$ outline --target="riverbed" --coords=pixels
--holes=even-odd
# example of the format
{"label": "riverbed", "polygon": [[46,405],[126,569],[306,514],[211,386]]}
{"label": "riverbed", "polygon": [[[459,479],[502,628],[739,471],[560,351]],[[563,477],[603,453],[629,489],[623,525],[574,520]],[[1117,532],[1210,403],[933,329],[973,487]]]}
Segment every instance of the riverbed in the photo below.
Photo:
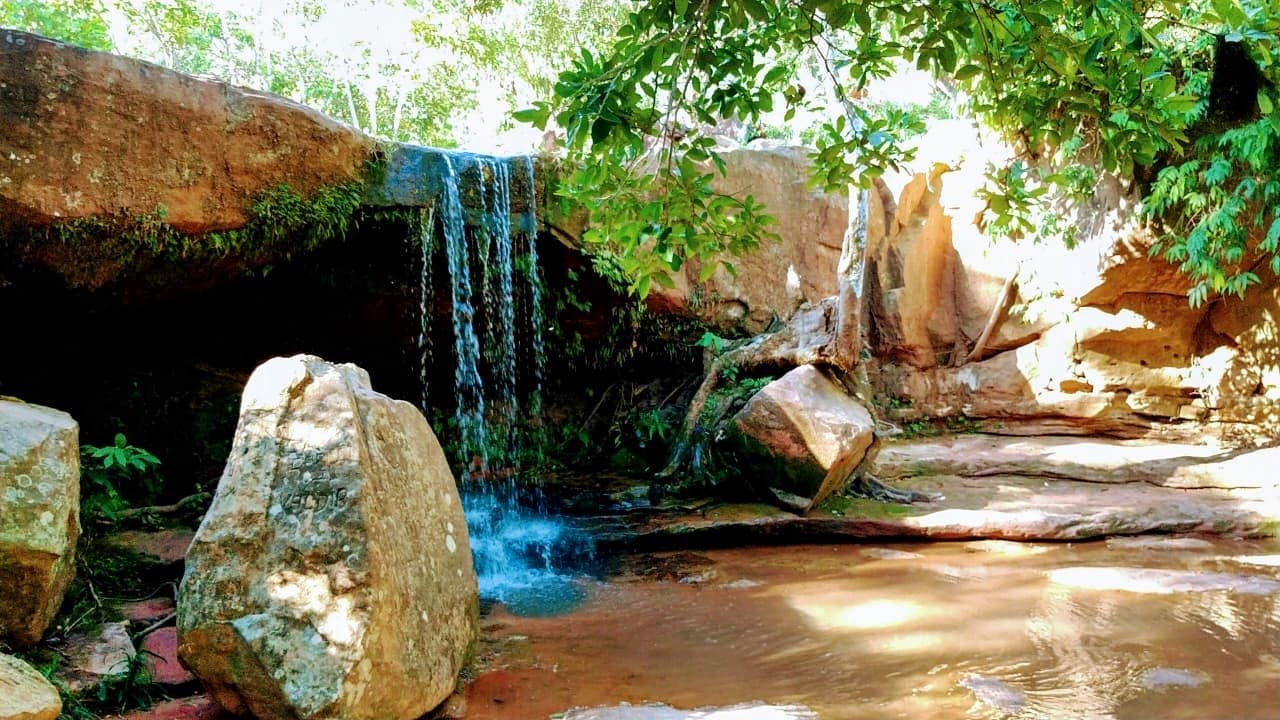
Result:
{"label": "riverbed", "polygon": [[824,720],[963,718],[1269,719],[1280,718],[1280,542],[1144,537],[1088,543],[1039,544],[999,542],[761,547],[632,555],[621,558],[607,579],[582,580],[578,605],[555,615],[522,616],[499,604],[487,609],[475,675],[457,708],[459,716],[481,720],[531,720],[535,718],[817,718]]}

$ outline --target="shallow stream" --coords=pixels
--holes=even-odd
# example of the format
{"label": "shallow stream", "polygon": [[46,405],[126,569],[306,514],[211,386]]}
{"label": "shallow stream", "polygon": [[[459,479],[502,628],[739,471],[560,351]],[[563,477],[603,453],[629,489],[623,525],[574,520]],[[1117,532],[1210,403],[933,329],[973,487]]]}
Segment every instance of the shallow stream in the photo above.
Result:
{"label": "shallow stream", "polygon": [[466,690],[464,717],[480,720],[694,718],[819,718],[823,720],[959,718],[1280,719],[1280,543],[1172,538],[1137,538],[1082,544],[963,543],[765,547],[630,556],[608,581],[582,581],[580,605],[554,616],[522,617],[497,604],[485,614],[479,673]]}

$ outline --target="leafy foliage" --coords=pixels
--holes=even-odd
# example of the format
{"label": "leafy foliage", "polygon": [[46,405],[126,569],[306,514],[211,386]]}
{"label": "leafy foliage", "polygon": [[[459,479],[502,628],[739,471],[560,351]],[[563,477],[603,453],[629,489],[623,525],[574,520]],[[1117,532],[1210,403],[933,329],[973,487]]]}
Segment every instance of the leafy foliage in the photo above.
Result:
{"label": "leafy foliage", "polygon": [[[1200,282],[1190,299],[1196,303],[1217,292],[1239,292],[1258,279],[1248,265],[1253,249],[1275,256],[1280,227],[1275,225],[1276,120],[1280,11],[1278,0],[1155,0],[1148,2],[1044,0],[941,0],[912,4],[825,0],[718,2],[711,0],[648,0],[630,14],[607,53],[583,52],[555,86],[555,99],[539,103],[518,117],[545,127],[553,121],[563,129],[571,160],[587,168],[562,189],[564,195],[585,203],[602,229],[593,242],[614,245],[616,254],[644,253],[665,238],[659,258],[625,263],[642,277],[678,268],[682,258],[743,250],[765,223],[751,222],[758,208],[725,208],[721,217],[744,215],[746,220],[714,232],[704,231],[709,208],[673,199],[675,192],[705,198],[710,176],[689,172],[688,160],[716,163],[710,128],[724,117],[755,123],[779,103],[789,116],[817,101],[796,80],[787,62],[804,52],[823,67],[841,108],[818,136],[814,181],[825,188],[866,187],[871,179],[910,158],[904,138],[919,129],[919,118],[896,108],[861,101],[866,85],[905,63],[933,73],[961,89],[969,111],[1015,140],[1022,153],[1015,165],[993,170],[987,196],[992,231],[1015,236],[1054,235],[1073,242],[1069,227],[1039,226],[1050,195],[1088,193],[1098,178],[1090,169],[1136,178],[1156,177],[1146,212],[1169,229],[1161,248]],[[1215,87],[1246,79],[1212,75],[1223,46],[1239,43],[1260,77],[1256,88],[1243,84],[1246,123],[1227,122],[1210,107]],[[634,175],[641,190],[626,195],[623,174]],[[657,169],[639,159],[657,156]]]}
{"label": "leafy foliage", "polygon": [[117,520],[121,511],[130,505],[125,496],[141,497],[154,496],[159,490],[159,482],[155,472],[161,461],[152,454],[141,448],[129,445],[124,434],[117,433],[112,445],[100,447],[91,445],[82,445],[81,452],[82,511],[87,517]]}
{"label": "leafy foliage", "polygon": [[549,90],[564,58],[579,47],[602,47],[621,18],[622,0],[529,0],[519,3],[460,0],[366,0],[230,3],[213,0],[23,0],[0,4],[0,26],[18,28],[95,49],[110,50],[150,60],[182,72],[211,75],[232,83],[282,95],[312,106],[369,133],[394,140],[453,147],[462,139],[468,126],[489,126],[510,121],[480,103],[497,98],[515,109]]}

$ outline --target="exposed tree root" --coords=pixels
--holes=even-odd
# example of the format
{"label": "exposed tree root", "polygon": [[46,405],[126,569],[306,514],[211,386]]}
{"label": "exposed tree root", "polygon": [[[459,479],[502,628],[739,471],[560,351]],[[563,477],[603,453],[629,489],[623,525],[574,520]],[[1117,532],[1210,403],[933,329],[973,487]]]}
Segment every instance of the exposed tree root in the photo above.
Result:
{"label": "exposed tree root", "polygon": [[896,488],[885,483],[875,476],[866,472],[855,474],[844,493],[881,502],[908,504],[919,502],[928,502],[934,499],[931,495],[915,490]]}
{"label": "exposed tree root", "polygon": [[[673,451],[668,465],[655,476],[660,480],[674,476],[686,465],[695,440],[700,434],[704,435],[710,429],[699,427],[708,401],[719,386],[727,368],[735,368],[738,375],[748,377],[784,372],[804,364],[827,364],[835,328],[832,304],[824,304],[801,311],[793,322],[772,333],[759,335],[745,344],[730,350],[715,358],[689,405],[683,425],[673,444]],[[723,413],[718,413],[714,423],[707,423],[711,428],[722,419]]]}

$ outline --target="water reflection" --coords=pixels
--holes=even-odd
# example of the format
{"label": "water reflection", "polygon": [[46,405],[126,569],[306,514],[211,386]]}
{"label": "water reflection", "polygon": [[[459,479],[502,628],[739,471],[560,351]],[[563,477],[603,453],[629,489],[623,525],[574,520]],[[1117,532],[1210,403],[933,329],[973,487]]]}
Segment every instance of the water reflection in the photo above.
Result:
{"label": "water reflection", "polygon": [[1274,543],[1176,543],[1177,552],[1160,552],[1145,544],[1036,545],[968,544],[762,548],[716,551],[685,558],[699,563],[697,572],[636,579],[592,585],[585,603],[565,616],[517,618],[498,606],[490,615],[482,672],[469,690],[468,718],[542,718],[571,708],[656,703],[675,708],[730,707],[747,703],[810,708],[822,720],[877,718],[1225,718],[1276,718],[1280,713],[1280,571],[1273,566],[1229,562],[1231,557],[1275,554]]}

